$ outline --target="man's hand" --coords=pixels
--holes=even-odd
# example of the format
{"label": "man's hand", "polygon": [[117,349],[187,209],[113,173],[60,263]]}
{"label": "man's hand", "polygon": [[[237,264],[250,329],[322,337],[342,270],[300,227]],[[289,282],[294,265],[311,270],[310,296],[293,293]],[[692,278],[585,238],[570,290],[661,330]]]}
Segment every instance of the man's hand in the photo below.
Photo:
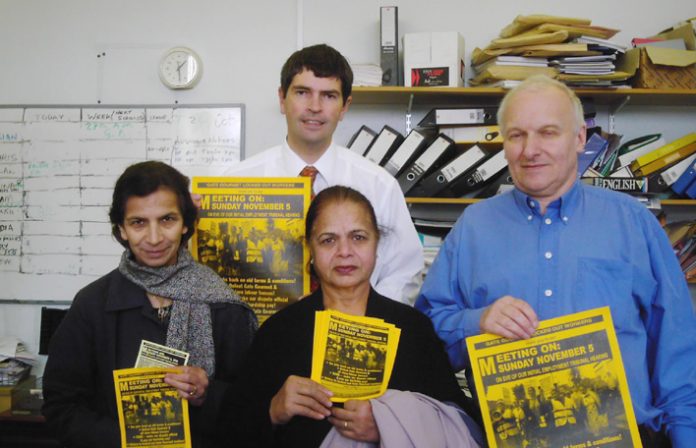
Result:
{"label": "man's hand", "polygon": [[334,407],[329,421],[343,436],[357,441],[370,442],[379,442],[380,436],[372,411],[371,402],[364,400],[350,400],[344,403],[344,408]]}
{"label": "man's hand", "polygon": [[308,378],[291,375],[287,379],[281,388],[271,400],[269,412],[272,423],[277,425],[289,422],[292,417],[299,415],[318,420],[322,420],[331,414],[332,403],[330,399],[333,393],[316,382]]}
{"label": "man's hand", "polygon": [[498,299],[484,310],[480,322],[480,328],[482,332],[494,334],[505,337],[509,339],[528,339],[533,335],[539,323],[536,313],[528,303],[523,300],[507,295]]}
{"label": "man's hand", "polygon": [[164,381],[178,390],[181,397],[189,400],[192,405],[197,406],[202,405],[205,400],[206,395],[209,384],[209,380],[206,372],[202,368],[194,366],[183,366],[177,374],[169,373],[165,375]]}

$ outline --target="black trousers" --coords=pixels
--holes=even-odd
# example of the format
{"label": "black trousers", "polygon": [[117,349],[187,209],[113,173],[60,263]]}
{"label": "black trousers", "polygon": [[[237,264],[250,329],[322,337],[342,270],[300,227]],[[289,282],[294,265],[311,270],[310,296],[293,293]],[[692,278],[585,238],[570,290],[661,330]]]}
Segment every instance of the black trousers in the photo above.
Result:
{"label": "black trousers", "polygon": [[644,448],[671,448],[671,443],[668,437],[662,431],[656,432],[642,425],[639,425],[639,432],[642,444]]}

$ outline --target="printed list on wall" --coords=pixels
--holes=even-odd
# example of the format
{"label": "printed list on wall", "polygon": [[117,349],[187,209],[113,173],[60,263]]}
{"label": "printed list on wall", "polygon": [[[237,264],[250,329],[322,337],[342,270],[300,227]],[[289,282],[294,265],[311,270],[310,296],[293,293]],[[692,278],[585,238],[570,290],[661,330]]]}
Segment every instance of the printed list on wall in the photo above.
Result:
{"label": "printed list on wall", "polygon": [[145,160],[160,160],[171,164],[189,176],[217,176],[241,160],[243,153],[243,105],[226,105],[203,107],[23,107],[0,108],[0,286],[0,299],[19,300],[70,300],[79,289],[117,266],[123,249],[111,236],[108,214],[115,179],[131,164]]}

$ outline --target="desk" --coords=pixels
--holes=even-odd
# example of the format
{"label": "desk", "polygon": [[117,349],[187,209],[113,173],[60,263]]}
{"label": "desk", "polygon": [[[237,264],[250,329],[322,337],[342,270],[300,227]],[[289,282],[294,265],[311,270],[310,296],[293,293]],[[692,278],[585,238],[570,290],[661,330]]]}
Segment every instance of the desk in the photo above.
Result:
{"label": "desk", "polygon": [[5,448],[61,448],[62,446],[55,438],[51,437],[46,428],[44,416],[37,414],[17,415],[8,410],[0,413],[0,447]]}

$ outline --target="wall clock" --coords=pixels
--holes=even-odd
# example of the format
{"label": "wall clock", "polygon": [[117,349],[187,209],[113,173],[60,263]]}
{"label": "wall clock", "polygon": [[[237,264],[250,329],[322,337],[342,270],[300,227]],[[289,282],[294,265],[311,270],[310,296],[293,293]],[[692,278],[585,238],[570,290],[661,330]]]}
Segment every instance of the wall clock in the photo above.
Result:
{"label": "wall clock", "polygon": [[186,47],[175,47],[168,50],[162,57],[159,64],[159,76],[162,82],[170,89],[189,89],[195,86],[200,79],[202,72],[202,63],[198,54],[191,49]]}

